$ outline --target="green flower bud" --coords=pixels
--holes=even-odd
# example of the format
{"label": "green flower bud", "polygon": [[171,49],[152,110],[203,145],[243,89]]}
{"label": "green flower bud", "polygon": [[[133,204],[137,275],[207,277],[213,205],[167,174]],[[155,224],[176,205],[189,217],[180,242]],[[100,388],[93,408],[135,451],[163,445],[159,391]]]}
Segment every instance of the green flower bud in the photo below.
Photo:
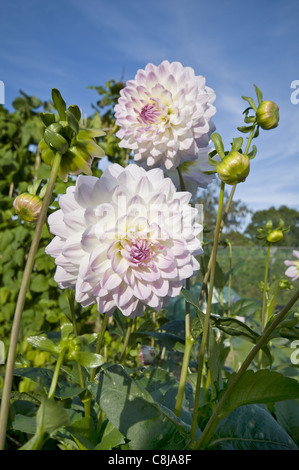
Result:
{"label": "green flower bud", "polygon": [[280,230],[272,230],[267,237],[267,241],[270,243],[275,243],[279,241],[283,238],[283,232]]}
{"label": "green flower bud", "polygon": [[17,214],[23,219],[29,222],[34,222],[38,219],[42,205],[42,201],[40,197],[36,195],[33,195],[29,193],[24,193],[16,197],[13,204]]}
{"label": "green flower bud", "polygon": [[237,151],[233,151],[226,155],[216,166],[216,170],[221,181],[228,184],[233,185],[244,182],[249,173],[250,169],[250,161],[247,155],[243,155]]}
{"label": "green flower bud", "polygon": [[[98,146],[94,138],[105,135],[104,131],[91,129],[80,129],[78,133],[69,146],[65,150],[62,157],[58,174],[62,181],[66,182],[69,175],[77,175],[81,173],[91,175],[91,165],[94,158],[102,158],[106,155],[102,148]],[[38,151],[42,159],[47,165],[52,166],[55,156],[56,151],[61,153],[58,149],[59,141],[57,144],[55,152],[54,146],[49,146],[46,137],[39,143]],[[54,139],[55,144],[56,146],[56,141]]]}
{"label": "green flower bud", "polygon": [[260,105],[258,107],[256,114],[256,120],[258,124],[262,129],[269,130],[277,127],[278,126],[279,118],[279,109],[277,105],[273,102],[269,100],[265,101],[262,101]]}

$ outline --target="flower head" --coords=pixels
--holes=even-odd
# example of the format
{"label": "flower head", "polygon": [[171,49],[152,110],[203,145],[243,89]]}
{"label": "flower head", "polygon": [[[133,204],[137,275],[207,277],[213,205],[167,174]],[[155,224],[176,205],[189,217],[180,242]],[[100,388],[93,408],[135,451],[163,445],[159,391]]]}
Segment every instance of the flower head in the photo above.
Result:
{"label": "flower head", "polygon": [[196,76],[192,67],[185,67],[179,62],[170,63],[165,60],[158,66],[149,63],[144,70],[138,70],[134,80],[128,81],[125,88],[121,90],[118,103],[115,107],[116,124],[121,128],[116,135],[121,139],[119,146],[133,150],[135,161],[149,168],[159,166],[169,170],[174,169],[185,161],[196,160],[199,148],[208,146],[209,138],[215,127],[211,120],[216,111],[213,105],[215,94],[213,90],[206,86],[204,76]]}
{"label": "flower head", "polygon": [[117,307],[126,316],[134,317],[142,314],[146,306],[161,310],[166,298],[178,295],[186,279],[190,277],[200,268],[195,256],[202,252],[201,243],[197,236],[203,228],[196,222],[197,210],[189,205],[191,194],[187,192],[177,192],[170,178],[165,178],[161,169],[146,170],[133,164],[123,168],[117,164],[112,164],[104,172],[100,179],[92,176],[79,176],[75,186],[68,188],[66,194],[59,198],[60,209],[48,217],[50,230],[55,236],[46,249],[47,253],[54,257],[57,267],[55,278],[61,288],[73,287],[76,292],[76,300],[85,307],[96,302],[99,311],[111,315]]}
{"label": "flower head", "polygon": [[293,252],[293,256],[298,259],[296,260],[285,260],[284,262],[286,266],[288,266],[287,270],[285,271],[285,275],[286,275],[292,278],[292,281],[294,281],[298,279],[299,277],[299,251],[295,250]]}

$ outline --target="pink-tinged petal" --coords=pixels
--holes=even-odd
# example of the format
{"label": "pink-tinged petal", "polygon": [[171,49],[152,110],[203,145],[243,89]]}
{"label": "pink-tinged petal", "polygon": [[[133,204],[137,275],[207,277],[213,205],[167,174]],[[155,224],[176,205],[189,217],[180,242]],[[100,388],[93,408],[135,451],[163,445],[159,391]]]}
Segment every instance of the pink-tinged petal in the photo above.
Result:
{"label": "pink-tinged petal", "polygon": [[297,258],[299,258],[299,251],[295,250],[293,250],[293,256]]}
{"label": "pink-tinged petal", "polygon": [[286,275],[292,278],[292,281],[296,280],[299,276],[299,272],[298,267],[294,266],[290,266],[285,272],[285,276]]}
{"label": "pink-tinged petal", "polygon": [[[111,315],[117,307],[124,315],[133,318],[142,314],[146,305],[159,310],[168,298],[179,294],[185,279],[191,277],[200,267],[194,256],[201,247],[200,241],[194,235],[200,228],[196,222],[197,212],[188,205],[189,194],[178,194],[170,178],[164,178],[160,171],[154,170],[148,173],[143,168],[133,169],[134,165],[124,168],[112,165],[102,178],[89,180],[93,190],[86,186],[86,179],[82,178],[73,190],[69,189],[63,205],[64,213],[61,209],[49,217],[50,231],[56,235],[46,249],[47,253],[54,257],[57,268],[55,278],[61,288],[74,287],[77,301],[84,307],[96,303],[100,312]],[[166,100],[167,93],[161,92]],[[73,205],[72,196],[77,203]],[[158,85],[154,90],[158,92]]]}

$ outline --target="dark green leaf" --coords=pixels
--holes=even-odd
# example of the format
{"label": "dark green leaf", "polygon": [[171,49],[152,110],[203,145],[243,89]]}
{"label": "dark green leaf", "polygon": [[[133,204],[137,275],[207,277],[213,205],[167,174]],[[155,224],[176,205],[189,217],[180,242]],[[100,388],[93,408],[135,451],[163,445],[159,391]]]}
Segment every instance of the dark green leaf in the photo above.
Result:
{"label": "dark green leaf", "polygon": [[58,112],[59,116],[62,121],[65,121],[66,119],[66,113],[65,115],[66,108],[66,104],[62,97],[58,89],[53,88],[52,91],[52,96],[53,102],[55,107]]}
{"label": "dark green leaf", "polygon": [[130,441],[129,445],[130,449],[139,450],[153,450],[158,449],[169,450],[184,449],[189,439],[186,426],[171,412],[155,402],[149,393],[129,376],[121,366],[117,365],[113,365],[108,367],[100,372],[98,384],[91,384],[91,389],[94,396],[110,422]]}
{"label": "dark green leaf", "polygon": [[299,383],[294,379],[285,376],[277,372],[268,370],[260,370],[256,372],[251,370],[247,370],[234,387],[227,399],[222,410],[222,417],[227,416],[231,411],[240,406],[248,404],[267,403],[273,403],[286,400],[299,398]]}
{"label": "dark green leaf", "polygon": [[220,422],[211,442],[207,450],[297,450],[296,444],[280,425],[279,425],[267,410],[255,405],[243,406],[233,411],[227,418]]}

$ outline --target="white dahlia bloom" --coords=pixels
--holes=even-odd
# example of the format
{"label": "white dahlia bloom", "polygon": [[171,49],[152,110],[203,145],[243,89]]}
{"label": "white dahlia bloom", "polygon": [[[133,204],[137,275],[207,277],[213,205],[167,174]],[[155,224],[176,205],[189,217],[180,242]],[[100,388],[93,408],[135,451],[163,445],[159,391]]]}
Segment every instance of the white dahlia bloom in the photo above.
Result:
{"label": "white dahlia bloom", "polygon": [[138,70],[135,79],[127,82],[125,88],[121,90],[118,103],[115,107],[115,113],[116,123],[120,128],[116,135],[121,139],[119,146],[133,150],[135,162],[150,168],[159,166],[168,170],[174,169],[183,162],[197,159],[198,149],[207,146],[209,142],[209,138],[215,127],[211,119],[217,110],[213,105],[216,96],[214,91],[205,84],[205,77],[196,75],[192,67],[185,67],[179,62],[170,63],[165,60],[158,66],[149,63],[144,70]]}
{"label": "white dahlia bloom", "polygon": [[54,258],[57,267],[54,279],[61,288],[74,287],[77,301],[84,307],[96,302],[99,312],[111,315],[117,307],[123,314],[132,318],[142,314],[146,305],[160,310],[167,298],[177,296],[186,281],[200,268],[195,256],[203,252],[198,236],[203,227],[197,222],[197,210],[189,204],[191,194],[187,192],[177,192],[170,178],[165,178],[161,169],[146,170],[133,164],[123,168],[117,164],[112,164],[104,172],[101,178],[90,176],[79,176],[75,186],[68,188],[66,194],[61,196],[59,200],[60,209],[49,216],[48,220],[50,230],[55,236],[45,251]]}

